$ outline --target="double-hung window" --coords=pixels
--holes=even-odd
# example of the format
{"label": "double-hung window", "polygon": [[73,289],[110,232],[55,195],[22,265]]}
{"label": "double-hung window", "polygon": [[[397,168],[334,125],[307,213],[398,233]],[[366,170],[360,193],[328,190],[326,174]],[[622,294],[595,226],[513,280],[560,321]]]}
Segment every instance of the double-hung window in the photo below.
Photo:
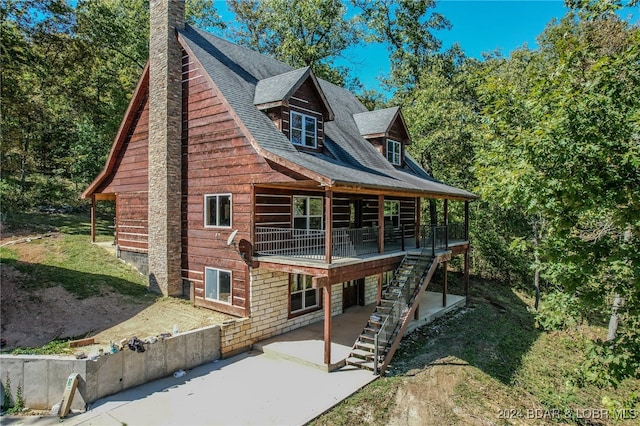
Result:
{"label": "double-hung window", "polygon": [[293,224],[295,229],[312,230],[319,230],[323,229],[323,197],[297,196],[293,196]]}
{"label": "double-hung window", "polygon": [[296,313],[318,307],[319,305],[318,289],[312,288],[312,276],[299,274],[290,274],[290,313]]}
{"label": "double-hung window", "polygon": [[316,132],[317,126],[316,118],[293,111],[290,111],[290,139],[292,144],[306,147],[317,148]]}
{"label": "double-hung window", "polygon": [[232,304],[232,277],[231,271],[207,267],[205,270],[205,299],[231,304]]}
{"label": "double-hung window", "polygon": [[386,147],[386,155],[388,160],[391,164],[401,166],[401,144],[398,142],[387,138]]}
{"label": "double-hung window", "polygon": [[231,194],[215,194],[213,195],[205,195],[205,213],[205,227],[231,227],[232,201]]}

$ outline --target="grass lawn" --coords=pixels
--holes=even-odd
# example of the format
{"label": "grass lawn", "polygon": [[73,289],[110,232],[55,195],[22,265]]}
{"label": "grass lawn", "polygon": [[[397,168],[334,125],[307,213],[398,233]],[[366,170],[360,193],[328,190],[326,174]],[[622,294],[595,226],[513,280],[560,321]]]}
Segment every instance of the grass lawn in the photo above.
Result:
{"label": "grass lawn", "polygon": [[598,388],[592,385],[578,386],[576,371],[583,360],[583,347],[587,338],[607,334],[603,328],[582,326],[563,332],[541,332],[536,328],[531,299],[506,285],[491,281],[473,280],[469,308],[459,310],[405,337],[385,377],[380,378],[314,421],[314,425],[388,424],[463,425],[523,424],[528,425],[565,423],[587,425],[611,424],[640,425],[640,380],[627,379],[617,388]]}

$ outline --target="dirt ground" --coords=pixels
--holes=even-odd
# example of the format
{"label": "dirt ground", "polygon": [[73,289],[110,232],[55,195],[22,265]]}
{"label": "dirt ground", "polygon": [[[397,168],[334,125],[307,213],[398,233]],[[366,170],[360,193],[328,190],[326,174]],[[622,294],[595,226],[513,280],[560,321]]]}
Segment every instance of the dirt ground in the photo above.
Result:
{"label": "dirt ground", "polygon": [[[2,263],[0,273],[0,314],[1,337],[6,343],[2,351],[9,351],[18,347],[39,347],[57,338],[69,338],[94,337],[96,345],[75,349],[89,354],[101,348],[108,348],[110,341],[117,342],[135,336],[141,339],[165,333],[172,333],[175,324],[180,332],[223,322],[232,317],[209,310],[192,306],[189,301],[175,298],[160,298],[144,302],[113,292],[80,300],[60,286],[44,288],[32,293],[21,289],[20,282],[25,278],[22,273]],[[22,259],[38,259],[41,246],[25,242],[11,245],[11,249],[17,251]],[[4,235],[0,244],[16,237]]]}

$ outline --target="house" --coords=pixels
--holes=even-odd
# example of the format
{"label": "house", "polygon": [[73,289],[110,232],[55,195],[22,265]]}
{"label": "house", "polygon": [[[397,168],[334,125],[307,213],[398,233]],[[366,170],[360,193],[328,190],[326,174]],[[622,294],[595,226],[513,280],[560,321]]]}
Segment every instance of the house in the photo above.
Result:
{"label": "house", "polygon": [[[149,275],[150,288],[169,296],[188,295],[194,304],[238,316],[238,321],[223,328],[223,356],[243,350],[258,341],[323,319],[325,326],[325,363],[331,365],[331,318],[353,305],[379,303],[373,319],[389,318],[386,324],[370,324],[382,346],[373,350],[375,359],[383,362],[404,321],[417,307],[415,296],[424,289],[437,266],[460,254],[468,271],[468,203],[477,196],[431,178],[405,150],[412,141],[399,107],[368,111],[351,92],[316,77],[310,68],[294,69],[283,63],[184,24],[184,1],[151,1],[150,56],[115,139],[104,170],[82,194],[92,200],[92,219],[99,200],[116,200],[116,240],[119,256]],[[423,208],[430,199],[444,199],[443,221],[438,227],[422,220]],[[448,223],[449,202],[463,203],[464,221],[456,227]],[[405,292],[406,300],[389,301],[393,292]],[[369,365],[372,356],[361,357]],[[411,270],[411,282],[404,276]]]}

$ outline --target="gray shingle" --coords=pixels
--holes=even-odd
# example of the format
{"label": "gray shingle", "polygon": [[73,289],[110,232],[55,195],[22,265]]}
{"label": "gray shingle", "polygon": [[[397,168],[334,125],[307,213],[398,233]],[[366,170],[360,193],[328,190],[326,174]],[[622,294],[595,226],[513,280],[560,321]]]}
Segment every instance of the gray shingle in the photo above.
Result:
{"label": "gray shingle", "polygon": [[291,91],[310,70],[309,66],[274,76],[263,79],[258,82],[255,89],[254,104],[257,105],[275,102],[284,100],[291,96]]}
{"label": "gray shingle", "polygon": [[[464,190],[446,185],[431,178],[414,162],[408,167],[397,169],[392,165],[367,141],[362,137],[354,116],[368,111],[351,92],[318,78],[319,84],[335,117],[334,121],[325,122],[325,146],[331,155],[298,151],[283,134],[276,128],[268,117],[255,106],[255,98],[266,99],[278,96],[277,92],[287,85],[283,83],[284,77],[294,79],[298,71],[279,61],[187,25],[180,35],[186,46],[190,49],[261,148],[282,159],[296,164],[339,185],[354,185],[371,188],[404,190],[426,195],[430,194],[468,198],[476,198],[476,196]],[[262,80],[267,83],[256,96],[256,88]],[[381,110],[380,114],[387,115],[392,111]]]}
{"label": "gray shingle", "polygon": [[354,114],[353,117],[359,130],[360,134],[364,136],[385,133],[388,131],[396,116],[399,110],[398,106],[377,110],[358,113]]}

